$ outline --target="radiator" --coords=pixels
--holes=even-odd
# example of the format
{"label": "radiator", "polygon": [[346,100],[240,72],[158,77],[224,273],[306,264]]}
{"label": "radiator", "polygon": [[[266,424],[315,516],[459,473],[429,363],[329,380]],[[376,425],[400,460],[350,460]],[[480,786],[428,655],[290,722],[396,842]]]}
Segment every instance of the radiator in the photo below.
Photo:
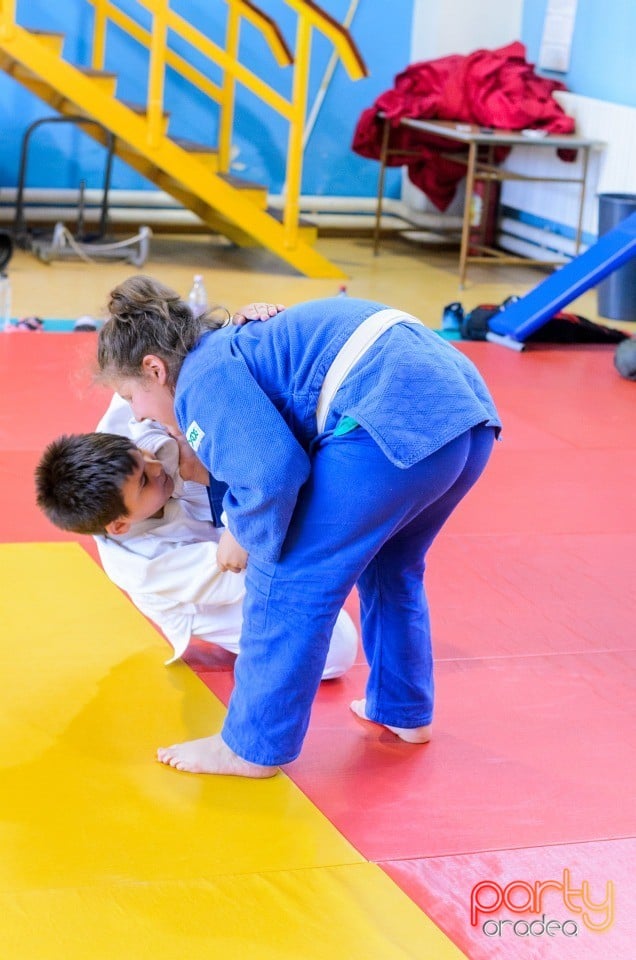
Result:
{"label": "radiator", "polygon": [[[606,144],[602,149],[590,153],[583,219],[582,251],[598,237],[598,193],[619,193],[636,194],[636,108],[562,92],[555,95],[567,114],[575,117],[577,134]],[[506,250],[539,259],[553,259],[555,254],[573,256],[579,207],[580,189],[579,184],[561,184],[506,181],[502,191],[498,244]],[[544,176],[579,176],[581,172],[580,157],[573,165],[560,160],[554,150],[522,147],[513,150],[503,166],[516,172]]]}

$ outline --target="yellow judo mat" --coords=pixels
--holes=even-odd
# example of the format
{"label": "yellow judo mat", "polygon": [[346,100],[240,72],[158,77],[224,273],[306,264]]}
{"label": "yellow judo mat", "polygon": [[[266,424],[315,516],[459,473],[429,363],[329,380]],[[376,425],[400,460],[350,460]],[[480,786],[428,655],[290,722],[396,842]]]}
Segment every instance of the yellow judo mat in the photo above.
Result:
{"label": "yellow judo mat", "polygon": [[220,727],[225,708],[186,665],[165,666],[166,643],[76,543],[0,545],[2,701],[0,740],[2,779],[0,786],[0,960],[210,960],[211,956],[243,960],[420,960],[455,960],[464,956],[377,865],[365,861],[285,774],[263,781],[184,775],[154,761],[156,746],[207,734]]}

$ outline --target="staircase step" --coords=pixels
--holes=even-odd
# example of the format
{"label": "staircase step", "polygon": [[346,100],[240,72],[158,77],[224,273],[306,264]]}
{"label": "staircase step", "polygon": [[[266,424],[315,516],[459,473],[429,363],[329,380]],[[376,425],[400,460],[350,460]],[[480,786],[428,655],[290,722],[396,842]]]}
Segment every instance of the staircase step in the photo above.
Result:
{"label": "staircase step", "polygon": [[[36,75],[30,68],[18,62],[14,62],[7,72],[37,96],[60,112],[65,114],[72,113],[76,114],[82,112],[77,106],[56,92],[49,82]],[[117,75],[106,71],[93,70],[93,68],[75,65],[75,69],[98,86],[101,92],[114,97],[117,81]]]}
{"label": "staircase step", "polygon": [[98,70],[91,67],[81,66],[76,65],[76,69],[98,86],[102,92],[114,97],[116,89],[118,77],[116,73],[102,70]]}
{"label": "staircase step", "polygon": [[268,188],[264,185],[256,182],[243,179],[228,173],[221,173],[217,176],[234,189],[240,191],[246,195],[254,205],[263,210],[267,210]]}
{"label": "staircase step", "polygon": [[[147,117],[147,109],[146,104],[141,104],[123,100],[118,101],[134,113],[140,116]],[[162,132],[164,136],[166,135],[170,120],[170,113],[164,111],[163,115]]]}
{"label": "staircase step", "polygon": [[213,172],[218,171],[218,150],[215,146],[204,144],[184,138],[178,137],[170,137],[169,139],[188,153],[193,154]]}
{"label": "staircase step", "polygon": [[[116,142],[116,153],[122,160],[146,178],[170,192],[170,187],[175,181],[167,174],[159,170],[153,159],[119,138]],[[216,164],[209,166],[202,164],[201,171],[202,182],[208,175],[216,174]]]}
{"label": "staircase step", "polygon": [[[298,231],[304,242],[313,245],[318,237],[318,227],[312,221],[298,217]],[[281,209],[268,207],[267,212],[271,217],[281,223],[283,222],[283,212]]]}
{"label": "staircase step", "polygon": [[[260,244],[249,234],[241,229],[235,224],[229,223],[223,215],[217,214],[214,224],[209,217],[205,219],[219,232],[226,236],[239,246],[246,248],[254,248]],[[298,223],[298,235],[304,244],[311,246],[315,244],[318,234],[317,226],[309,221],[300,219]],[[267,207],[266,213],[281,224],[283,215],[281,210]]]}
{"label": "staircase step", "polygon": [[[195,196],[177,180],[165,172],[156,168],[143,170],[140,165],[135,164],[136,169],[166,192],[173,196],[186,207],[206,221],[211,215],[218,216],[206,203]],[[259,184],[241,180],[226,174],[216,174],[215,176],[229,184],[233,189],[242,194],[242,198],[248,200],[257,210],[266,211],[268,195],[266,188]]]}
{"label": "staircase step", "polygon": [[[190,153],[202,157],[210,174],[216,175],[234,189],[240,191],[256,208],[266,211],[268,192],[266,185],[236,177],[232,174],[218,173],[217,168],[218,156],[214,147],[178,138],[170,138],[173,143]],[[152,160],[121,140],[116,141],[116,153],[122,159],[149,180],[184,203],[179,183],[168,174],[158,169]]]}
{"label": "staircase step", "polygon": [[60,56],[62,55],[63,47],[65,38],[65,34],[60,32],[25,27],[24,29],[50,50]]}

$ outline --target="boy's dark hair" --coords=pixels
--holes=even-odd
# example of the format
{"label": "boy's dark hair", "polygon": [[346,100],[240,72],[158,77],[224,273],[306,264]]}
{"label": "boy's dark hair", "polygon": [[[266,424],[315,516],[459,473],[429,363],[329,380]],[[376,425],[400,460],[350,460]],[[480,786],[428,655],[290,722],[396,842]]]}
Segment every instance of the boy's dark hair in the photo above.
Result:
{"label": "boy's dark hair", "polygon": [[111,433],[87,433],[61,436],[48,445],[35,471],[36,501],[51,522],[63,530],[86,534],[103,534],[108,524],[128,513],[120,492],[124,482],[134,471],[137,465],[135,454],[137,447],[130,439]]}

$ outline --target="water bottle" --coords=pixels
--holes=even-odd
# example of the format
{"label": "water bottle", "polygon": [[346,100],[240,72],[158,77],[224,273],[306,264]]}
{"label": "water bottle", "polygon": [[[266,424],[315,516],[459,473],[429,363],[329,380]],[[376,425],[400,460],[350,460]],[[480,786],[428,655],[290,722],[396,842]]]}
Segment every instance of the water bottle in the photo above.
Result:
{"label": "water bottle", "polygon": [[11,328],[11,288],[9,276],[2,272],[0,275],[0,329],[8,332]]}
{"label": "water bottle", "polygon": [[203,281],[203,277],[198,274],[194,276],[192,287],[188,295],[188,304],[194,316],[199,317],[205,313],[208,309],[208,302],[207,293]]}
{"label": "water bottle", "polygon": [[342,284],[339,288],[337,296],[340,297],[347,297],[348,295],[347,290],[347,286]]}

